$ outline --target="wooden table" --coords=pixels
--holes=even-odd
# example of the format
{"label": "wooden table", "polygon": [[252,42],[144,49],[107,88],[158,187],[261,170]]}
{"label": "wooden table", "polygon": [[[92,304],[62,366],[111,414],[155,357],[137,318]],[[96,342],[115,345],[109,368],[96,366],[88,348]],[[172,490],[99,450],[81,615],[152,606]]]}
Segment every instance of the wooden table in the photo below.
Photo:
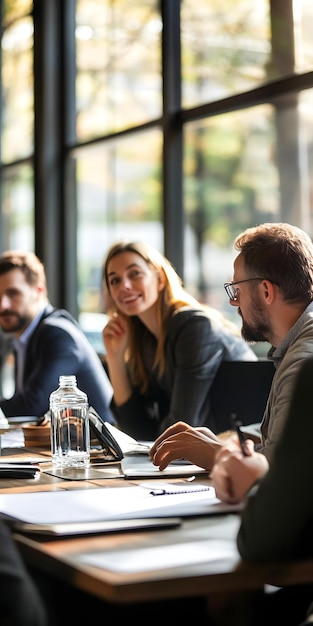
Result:
{"label": "wooden table", "polygon": [[[75,587],[107,602],[119,604],[148,602],[190,597],[208,597],[218,614],[220,604],[225,604],[225,598],[239,592],[246,594],[256,590],[262,590],[265,584],[281,585],[294,585],[313,582],[313,561],[289,563],[270,563],[260,566],[243,564],[236,549],[236,537],[240,519],[238,514],[215,516],[185,519],[180,527],[168,529],[105,534],[55,540],[44,540],[18,533],[14,535],[18,545],[27,563],[63,582],[74,583]],[[0,493],[44,490],[95,489],[106,486],[125,486],[126,482],[124,478],[96,479],[81,481],[66,481],[42,472],[38,480],[0,480]],[[108,555],[114,555],[113,562],[119,560],[120,566],[108,567],[106,561]],[[159,558],[163,553],[163,560],[156,569],[154,555]],[[23,451],[22,455],[38,456],[38,451]],[[184,555],[178,566],[175,561],[178,553]],[[215,560],[209,558],[216,550],[218,554]],[[43,453],[43,457],[49,462],[49,453]],[[198,554],[194,561],[189,555]],[[201,554],[208,554],[208,559],[202,558]],[[136,564],[128,567],[128,562]],[[197,479],[203,481],[203,475]],[[129,483],[130,489],[134,483]]]}
{"label": "wooden table", "polygon": [[[233,514],[207,518],[197,518],[184,521],[182,527],[165,530],[127,532],[57,540],[46,540],[40,541],[21,535],[16,536],[25,556],[40,568],[51,571],[65,581],[70,582],[75,569],[75,582],[78,587],[106,600],[117,602],[134,602],[177,597],[207,595],[208,593],[260,589],[267,583],[280,586],[309,582],[313,582],[313,561],[303,561],[290,564],[275,563],[258,566],[242,563],[238,554],[234,557],[227,555],[227,547],[234,544],[239,521],[238,516]],[[130,571],[115,571],[93,565],[93,558],[113,552],[117,556],[136,553],[143,567]],[[215,561],[188,563],[188,547],[193,546],[208,551],[208,547],[214,549],[217,543],[220,551],[220,541],[225,543],[225,558]],[[144,561],[143,555],[145,551],[152,554],[155,549],[159,550],[168,547],[168,558],[166,566],[156,569],[152,567],[151,561]],[[178,567],[170,567],[171,550],[174,547],[180,547],[186,554],[186,563]],[[122,567],[127,563],[124,558]]]}

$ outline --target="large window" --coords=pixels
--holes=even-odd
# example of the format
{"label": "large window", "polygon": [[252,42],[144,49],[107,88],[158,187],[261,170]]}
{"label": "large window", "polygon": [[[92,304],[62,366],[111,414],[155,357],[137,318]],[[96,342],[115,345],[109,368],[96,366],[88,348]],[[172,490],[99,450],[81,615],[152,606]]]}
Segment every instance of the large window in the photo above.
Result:
{"label": "large window", "polygon": [[74,315],[102,312],[100,269],[108,247],[119,238],[146,239],[167,254],[183,278],[187,287],[198,297],[232,316],[222,283],[232,277],[233,238],[246,227],[266,221],[289,221],[313,235],[313,39],[313,5],[311,0],[104,0],[2,0],[1,59],[1,167],[1,247],[33,248],[46,263],[51,301],[71,310]]}
{"label": "large window", "polygon": [[97,311],[101,305],[99,298],[100,272],[105,253],[114,241],[121,238],[140,239],[147,241],[163,250],[161,175],[161,158],[162,140],[159,128],[136,133],[135,139],[130,136],[114,141],[82,149],[76,150],[78,229],[77,227],[79,258],[79,277],[80,311]]}
{"label": "large window", "polygon": [[233,0],[211,0],[196,3],[192,0],[183,0],[181,13],[182,51],[182,101],[184,108],[220,99],[235,93],[240,93],[261,84],[267,78],[271,60],[271,37],[269,7],[269,0]]}
{"label": "large window", "polygon": [[162,25],[158,0],[145,0],[137,3],[132,0],[107,1],[99,0],[77,0],[76,19],[76,128],[78,141],[83,141],[144,123],[162,115],[161,37]]}
{"label": "large window", "polygon": [[17,247],[34,248],[34,209],[32,163],[32,158],[34,147],[34,116],[33,25],[33,20],[30,14],[32,2],[26,0],[18,2],[5,2],[2,8],[3,18],[3,31],[1,39],[1,184],[2,191],[1,204],[1,237],[0,242],[2,248]]}

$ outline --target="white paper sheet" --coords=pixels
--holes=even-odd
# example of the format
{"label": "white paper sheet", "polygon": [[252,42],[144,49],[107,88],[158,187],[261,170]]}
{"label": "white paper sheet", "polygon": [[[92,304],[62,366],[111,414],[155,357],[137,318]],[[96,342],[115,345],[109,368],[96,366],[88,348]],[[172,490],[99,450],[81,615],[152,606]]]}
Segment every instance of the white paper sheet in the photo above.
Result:
{"label": "white paper sheet", "polygon": [[7,518],[35,524],[47,524],[124,519],[177,516],[209,515],[218,512],[228,512],[240,510],[237,506],[224,505],[215,496],[213,487],[210,491],[183,493],[172,495],[151,495],[148,489],[137,486],[121,488],[104,488],[84,490],[6,494],[0,494],[0,513]]}
{"label": "white paper sheet", "polygon": [[153,442],[140,442],[135,439],[114,426],[108,422],[104,422],[106,426],[113,436],[117,442],[121,449],[124,455],[141,454],[148,455],[151,445],[152,447]]}
{"label": "white paper sheet", "polygon": [[212,541],[193,542],[143,548],[118,550],[84,554],[80,554],[79,558],[80,562],[103,569],[108,569],[112,571],[124,573],[133,573],[143,571],[152,571],[167,568],[184,567],[195,564],[208,563],[214,563],[216,569],[216,562],[221,568],[226,561],[229,567],[230,560],[235,566],[239,560],[239,556],[235,541],[216,540]]}

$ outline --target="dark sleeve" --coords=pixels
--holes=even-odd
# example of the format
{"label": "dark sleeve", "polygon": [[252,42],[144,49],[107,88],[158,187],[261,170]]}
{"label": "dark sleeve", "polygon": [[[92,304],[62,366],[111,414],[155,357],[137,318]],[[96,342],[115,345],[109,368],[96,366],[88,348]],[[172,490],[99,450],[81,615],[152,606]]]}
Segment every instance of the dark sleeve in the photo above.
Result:
{"label": "dark sleeve", "polygon": [[38,591],[23,562],[12,538],[9,529],[3,521],[0,521],[0,585],[1,589],[0,598],[0,620],[1,626],[46,626],[48,623],[47,615]]}
{"label": "dark sleeve", "polygon": [[117,407],[112,400],[111,408],[120,429],[136,439],[152,441],[159,435],[159,408],[157,402],[143,396],[135,389],[129,399],[124,404]]}
{"label": "dark sleeve", "polygon": [[312,452],[313,430],[312,399],[313,359],[305,361],[298,376],[285,427],[281,438],[277,446],[273,460],[269,470],[257,489],[253,489],[248,498],[247,504],[242,514],[242,521],[238,536],[238,548],[243,559],[257,562],[273,560],[280,560],[313,555],[313,457]]}
{"label": "dark sleeve", "polygon": [[[235,336],[217,322],[211,319],[201,311],[186,311],[173,316],[166,350],[167,356],[167,361],[171,378],[171,387],[170,406],[168,414],[161,425],[161,431],[177,421],[182,420],[195,427],[205,424],[209,426],[210,404],[210,391],[217,372],[223,360],[244,360],[244,356],[249,360],[249,356],[246,345],[240,337]],[[250,358],[256,359],[254,353]]]}

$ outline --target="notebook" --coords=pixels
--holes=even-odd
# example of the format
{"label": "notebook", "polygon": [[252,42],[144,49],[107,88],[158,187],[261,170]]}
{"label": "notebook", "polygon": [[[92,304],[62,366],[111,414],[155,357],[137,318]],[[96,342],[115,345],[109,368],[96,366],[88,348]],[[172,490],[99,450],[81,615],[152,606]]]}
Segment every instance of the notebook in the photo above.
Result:
{"label": "notebook", "polygon": [[167,518],[152,518],[108,521],[57,523],[55,524],[38,524],[18,522],[18,521],[13,524],[15,530],[25,533],[33,535],[56,537],[65,537],[87,535],[120,532],[126,532],[140,530],[147,530],[166,529],[180,526],[183,520],[178,517],[169,517]]}
{"label": "notebook", "polygon": [[168,493],[164,495],[153,495],[150,490],[142,486],[120,487],[107,487],[95,489],[84,489],[50,492],[10,493],[0,493],[0,516],[18,527],[25,524],[45,527],[68,524],[74,525],[81,524],[91,524],[124,520],[140,520],[144,519],[153,520],[157,518],[177,518],[240,511],[240,505],[226,505],[216,498],[214,488],[200,491],[186,484],[184,493]]}

